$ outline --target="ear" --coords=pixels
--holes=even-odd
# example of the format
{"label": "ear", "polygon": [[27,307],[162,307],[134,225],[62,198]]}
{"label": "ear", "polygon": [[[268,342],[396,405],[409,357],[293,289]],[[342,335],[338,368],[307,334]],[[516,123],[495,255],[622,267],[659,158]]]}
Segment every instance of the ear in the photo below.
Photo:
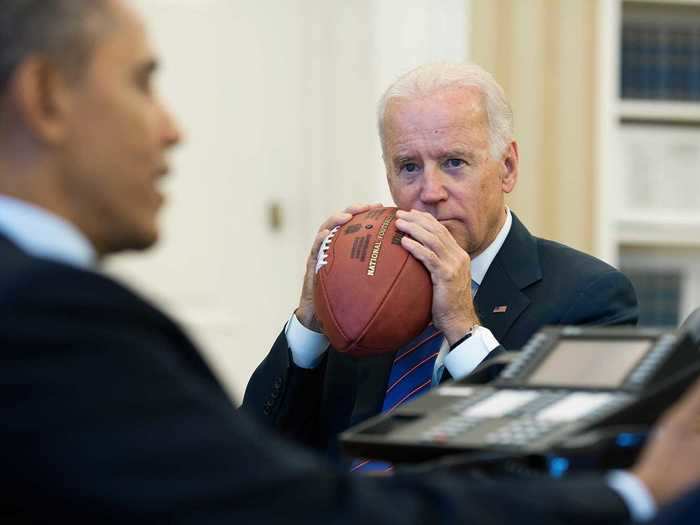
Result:
{"label": "ear", "polygon": [[519,159],[518,145],[516,141],[511,141],[503,158],[502,163],[502,167],[503,171],[501,179],[502,179],[502,189],[504,193],[509,193],[513,191],[518,179]]}
{"label": "ear", "polygon": [[37,141],[52,144],[62,141],[66,134],[70,104],[70,87],[64,75],[60,73],[57,67],[46,59],[38,56],[34,56],[27,59],[19,65],[11,78],[8,91],[12,101],[12,105],[18,113],[24,127],[34,136]]}

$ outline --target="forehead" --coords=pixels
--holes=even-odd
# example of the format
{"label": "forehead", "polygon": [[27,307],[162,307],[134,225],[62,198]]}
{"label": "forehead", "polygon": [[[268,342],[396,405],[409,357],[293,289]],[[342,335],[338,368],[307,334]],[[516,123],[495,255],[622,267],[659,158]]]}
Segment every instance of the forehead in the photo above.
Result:
{"label": "forehead", "polygon": [[442,145],[446,147],[463,146],[477,147],[488,138],[488,118],[483,102],[483,97],[478,88],[461,86],[442,89],[422,97],[394,99],[390,100],[386,109],[384,123],[385,145],[390,150],[403,149],[422,144]]}
{"label": "forehead", "polygon": [[123,0],[110,0],[107,4],[105,15],[107,19],[101,32],[97,37],[94,52],[94,63],[99,67],[110,67],[106,62],[118,62],[127,63],[150,58],[153,53],[148,39],[144,22],[140,15],[133,8],[129,3]]}

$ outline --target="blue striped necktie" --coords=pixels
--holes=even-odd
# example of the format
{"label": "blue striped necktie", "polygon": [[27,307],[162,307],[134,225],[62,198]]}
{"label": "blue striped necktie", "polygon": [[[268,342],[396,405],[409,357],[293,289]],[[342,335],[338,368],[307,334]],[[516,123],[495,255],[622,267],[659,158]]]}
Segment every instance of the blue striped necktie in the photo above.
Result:
{"label": "blue striped necktie", "polygon": [[[423,394],[430,389],[435,361],[443,340],[442,333],[436,330],[431,323],[424,331],[397,352],[392,367],[382,408],[382,412],[390,412],[400,405]],[[391,464],[383,462],[358,459],[354,461],[351,467],[352,472],[379,472],[392,470]]]}
{"label": "blue striped necktie", "polygon": [[[437,330],[431,321],[427,328],[397,352],[391,370],[383,405],[382,412],[390,412],[398,406],[425,393],[431,386],[436,359],[444,338],[441,332]],[[476,295],[479,285],[472,279],[471,284],[472,298]]]}
{"label": "blue striped necktie", "polygon": [[425,393],[431,385],[434,366],[443,338],[441,332],[437,331],[431,323],[424,331],[397,352],[390,374],[382,410],[382,412],[390,412],[398,406]]}
{"label": "blue striped necktie", "polygon": [[[398,406],[427,392],[431,386],[436,359],[443,341],[442,333],[436,330],[431,322],[424,331],[397,352],[390,375],[383,405],[382,412],[390,412]],[[390,472],[394,467],[389,463],[364,459],[357,459],[352,462],[351,471],[364,473],[373,472]],[[479,286],[473,279],[471,285],[472,298],[476,295]],[[439,370],[438,379],[443,374]]]}

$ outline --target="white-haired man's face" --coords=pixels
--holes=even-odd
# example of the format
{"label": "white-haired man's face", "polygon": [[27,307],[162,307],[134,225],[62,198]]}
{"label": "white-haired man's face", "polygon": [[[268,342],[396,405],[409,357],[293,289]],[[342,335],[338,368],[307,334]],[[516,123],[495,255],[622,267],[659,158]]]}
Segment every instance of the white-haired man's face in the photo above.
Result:
{"label": "white-haired man's face", "polygon": [[400,209],[409,210],[413,209],[429,212],[447,228],[460,246],[472,256],[478,255],[493,241],[505,219],[504,194],[513,190],[517,179],[517,145],[513,142],[501,157],[494,159],[490,153],[490,138],[488,120],[479,89],[470,87],[449,87],[419,98],[389,100],[384,118],[384,152],[388,183],[394,201]]}

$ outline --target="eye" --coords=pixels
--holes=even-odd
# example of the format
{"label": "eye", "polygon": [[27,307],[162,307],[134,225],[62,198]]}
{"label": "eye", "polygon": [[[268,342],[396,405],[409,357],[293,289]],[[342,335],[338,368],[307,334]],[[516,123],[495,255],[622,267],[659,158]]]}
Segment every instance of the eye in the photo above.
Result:
{"label": "eye", "polygon": [[149,94],[152,92],[152,88],[153,80],[151,74],[146,73],[138,76],[136,80],[138,88],[143,92]]}
{"label": "eye", "polygon": [[133,77],[135,87],[144,94],[151,96],[154,90],[155,76],[157,69],[157,63],[154,61],[146,61],[145,63],[139,64],[134,68]]}
{"label": "eye", "polygon": [[467,164],[464,160],[457,158],[451,158],[446,160],[443,164],[446,169],[458,169],[463,167]]}
{"label": "eye", "polygon": [[403,174],[409,175],[413,175],[417,173],[420,169],[420,167],[417,163],[413,162],[406,162],[400,166],[399,172]]}

